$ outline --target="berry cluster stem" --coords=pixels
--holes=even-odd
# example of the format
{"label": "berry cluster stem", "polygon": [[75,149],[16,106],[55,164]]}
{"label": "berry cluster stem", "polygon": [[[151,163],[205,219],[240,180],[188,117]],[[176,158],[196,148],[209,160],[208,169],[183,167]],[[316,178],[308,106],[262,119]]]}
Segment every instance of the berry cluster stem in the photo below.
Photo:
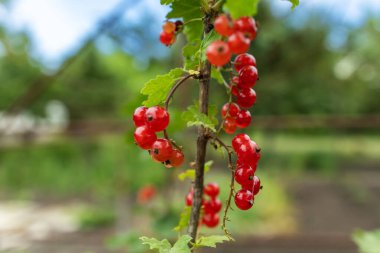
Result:
{"label": "berry cluster stem", "polygon": [[[206,150],[208,139],[208,130],[202,126],[198,126],[197,150],[196,155],[195,178],[193,189],[194,189],[194,193],[189,225],[188,229],[188,233],[192,238],[191,243],[195,243],[197,234],[202,201],[204,181],[204,171],[206,156]],[[199,84],[199,109],[201,113],[208,114],[209,90],[210,79],[211,73],[211,67],[210,62],[206,61],[201,64]],[[212,21],[217,13],[211,12],[206,12],[204,18],[204,35],[208,34],[213,28]]]}

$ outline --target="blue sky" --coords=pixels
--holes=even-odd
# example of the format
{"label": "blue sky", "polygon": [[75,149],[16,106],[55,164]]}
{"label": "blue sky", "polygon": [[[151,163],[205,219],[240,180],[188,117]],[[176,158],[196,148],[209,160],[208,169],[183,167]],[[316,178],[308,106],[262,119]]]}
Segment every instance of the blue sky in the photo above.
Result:
{"label": "blue sky", "polygon": [[[0,22],[6,24],[10,31],[14,31],[27,30],[32,37],[32,42],[34,55],[47,64],[60,62],[67,54],[79,46],[81,41],[87,34],[95,29],[95,26],[99,20],[113,9],[121,0],[83,0],[79,1],[75,0],[12,0],[11,5],[6,8],[0,5]],[[376,15],[380,14],[380,0],[301,0],[300,6],[291,14],[290,5],[286,0],[271,0],[273,13],[278,16],[289,16],[290,22],[297,24],[302,23],[303,18],[307,17],[309,11],[319,10],[325,15],[332,19],[337,27],[347,29],[361,25],[370,14]],[[154,13],[156,22],[150,24],[159,35],[161,23],[164,18],[167,10],[159,5],[159,0],[140,0],[138,1],[133,1],[126,13],[124,22],[133,22],[139,19],[141,13]],[[335,36],[338,44],[340,37]]]}

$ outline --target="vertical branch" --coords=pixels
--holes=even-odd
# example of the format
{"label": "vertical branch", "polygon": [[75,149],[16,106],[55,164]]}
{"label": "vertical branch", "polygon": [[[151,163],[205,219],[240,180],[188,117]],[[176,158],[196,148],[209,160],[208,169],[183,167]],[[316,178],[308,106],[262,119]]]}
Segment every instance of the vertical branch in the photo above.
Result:
{"label": "vertical branch", "polygon": [[[206,147],[208,140],[208,130],[201,125],[198,129],[196,160],[193,203],[192,204],[192,208],[188,230],[188,234],[192,237],[193,244],[196,240],[197,233],[200,215],[202,201],[204,180],[204,167],[206,156]],[[210,79],[211,71],[211,64],[207,61],[202,64],[200,71],[199,90],[199,109],[201,113],[208,114],[209,88]],[[215,15],[211,9],[209,13],[205,13],[204,22],[204,35],[208,34],[213,28],[212,20]]]}

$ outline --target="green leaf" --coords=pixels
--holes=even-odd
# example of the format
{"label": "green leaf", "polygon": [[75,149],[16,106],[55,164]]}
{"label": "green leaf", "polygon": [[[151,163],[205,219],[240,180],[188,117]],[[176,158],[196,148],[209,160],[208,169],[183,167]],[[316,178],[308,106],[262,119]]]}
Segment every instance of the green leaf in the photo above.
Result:
{"label": "green leaf", "polygon": [[200,45],[201,41],[200,39],[196,39],[198,40],[188,42],[183,48],[182,50],[184,58],[184,68],[187,70],[197,70],[200,62]]}
{"label": "green leaf", "polygon": [[161,5],[167,5],[171,4],[174,0],[160,0]]}
{"label": "green leaf", "polygon": [[182,235],[178,240],[173,246],[173,247],[170,251],[170,253],[191,253],[191,251],[188,245],[192,238],[188,235]]}
{"label": "green leaf", "polygon": [[292,3],[292,10],[295,10],[293,9],[299,5],[299,0],[287,0]]}
{"label": "green leaf", "polygon": [[142,244],[147,245],[149,245],[150,249],[157,249],[159,253],[170,253],[171,251],[172,246],[171,245],[167,239],[160,241],[154,238],[149,238],[144,236],[139,239],[143,241]]}
{"label": "green leaf", "polygon": [[[183,181],[188,178],[192,180],[196,179],[195,178],[195,170],[193,169],[188,169],[184,172],[179,174],[178,177],[180,181]],[[213,163],[213,161],[211,160],[207,162],[206,162],[204,166],[205,166],[204,171],[205,173],[209,171]]]}
{"label": "green leaf", "polygon": [[190,218],[191,212],[191,208],[190,206],[186,206],[180,215],[180,219],[178,225],[173,229],[176,231],[180,231],[188,226],[188,225]]}
{"label": "green leaf", "polygon": [[224,78],[220,71],[214,67],[212,67],[211,72],[211,77],[216,80],[219,84],[223,84],[224,82]]}
{"label": "green leaf", "polygon": [[184,28],[184,31],[183,31],[186,36],[188,41],[191,41],[198,40],[202,37],[203,31],[203,22],[201,21],[192,21],[194,22],[187,23]]}
{"label": "green leaf", "polygon": [[176,80],[182,75],[184,71],[180,68],[176,68],[171,70],[168,74],[160,75],[156,76],[156,78],[150,80],[146,83],[145,84],[141,91],[141,94],[146,95],[149,97],[143,103],[143,105],[150,107],[151,106],[157,105],[163,102],[166,98],[168,92],[169,92],[173,85]]}
{"label": "green leaf", "polygon": [[194,247],[211,247],[216,248],[216,244],[219,243],[223,243],[224,241],[228,241],[230,240],[227,236],[223,235],[213,235],[211,236],[203,236],[198,239],[195,244]]}
{"label": "green leaf", "polygon": [[205,55],[206,49],[212,42],[221,38],[222,37],[213,30],[209,33],[208,33],[202,41],[200,49],[201,51],[201,60],[204,61],[206,60],[206,53]]}
{"label": "green leaf", "polygon": [[199,112],[198,105],[191,105],[193,106],[189,106],[185,112],[183,112],[182,117],[187,123],[187,127],[194,126],[202,126],[211,130],[215,132],[216,130],[216,126],[218,122],[215,116],[216,114],[216,107],[212,106],[209,106],[209,116],[205,114]]}
{"label": "green leaf", "polygon": [[380,248],[380,230],[377,230],[369,232],[358,230],[352,236],[354,241],[358,246],[361,253],[378,253]]}
{"label": "green leaf", "polygon": [[253,16],[257,14],[257,7],[260,0],[227,0],[225,4],[224,3],[224,8],[228,11],[233,18],[236,19],[243,16]]}

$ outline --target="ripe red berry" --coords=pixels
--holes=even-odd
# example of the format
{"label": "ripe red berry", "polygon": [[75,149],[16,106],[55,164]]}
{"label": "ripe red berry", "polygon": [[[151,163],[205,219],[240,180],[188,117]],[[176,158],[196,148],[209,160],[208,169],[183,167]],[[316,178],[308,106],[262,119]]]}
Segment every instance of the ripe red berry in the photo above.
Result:
{"label": "ripe red berry", "polygon": [[219,222],[219,215],[215,213],[208,213],[204,215],[202,219],[202,223],[207,226],[207,227],[212,228],[217,226]]}
{"label": "ripe red berry", "polygon": [[254,171],[249,165],[243,164],[244,165],[239,165],[239,166],[235,171],[234,177],[236,182],[240,184],[241,185],[245,185],[249,184],[253,182],[254,172]]}
{"label": "ripe red berry", "polygon": [[251,122],[251,115],[249,111],[243,109],[238,112],[236,120],[236,124],[238,128],[245,128],[249,126]]}
{"label": "ripe red berry", "polygon": [[251,167],[254,172],[256,171],[259,158],[258,160],[257,155],[258,154],[258,155],[261,153],[258,153],[252,157],[247,160],[241,160],[241,158],[238,158],[236,164],[237,167],[244,165],[244,166],[247,165]]}
{"label": "ripe red berry", "polygon": [[241,54],[237,56],[236,57],[234,63],[235,70],[238,72],[244,67],[247,66],[252,66],[256,67],[256,60],[254,56],[250,54],[246,53],[242,54]]}
{"label": "ripe red berry", "polygon": [[162,131],[168,126],[169,122],[169,114],[165,109],[165,108],[158,106],[153,106],[155,107],[148,108],[145,114],[146,125],[151,129],[156,132]]}
{"label": "ripe red berry", "polygon": [[204,191],[204,193],[212,198],[216,198],[216,197],[219,193],[219,187],[217,183],[209,183],[205,186]]}
{"label": "ripe red berry", "polygon": [[176,28],[176,27],[175,23],[168,21],[169,22],[165,22],[162,27],[162,28],[165,33],[171,34],[175,32]]}
{"label": "ripe red berry", "polygon": [[241,32],[247,37],[251,40],[253,40],[256,38],[257,32],[257,28],[255,20],[251,17],[241,17],[234,22],[234,27],[235,31],[239,31]]}
{"label": "ripe red berry", "polygon": [[255,66],[245,66],[239,70],[239,78],[238,87],[241,88],[251,88],[255,85],[258,78],[258,72]]}
{"label": "ripe red berry", "polygon": [[169,159],[170,159],[172,152],[173,151],[172,146],[169,140],[161,138],[159,138],[152,144],[151,151],[151,155],[153,159],[159,162],[164,162]]}
{"label": "ripe red berry", "polygon": [[251,208],[254,202],[254,197],[251,191],[243,189],[240,189],[235,195],[235,196],[234,200],[237,207],[242,210],[247,210]]}
{"label": "ripe red berry", "polygon": [[184,155],[181,151],[177,149],[173,149],[173,150],[170,157],[166,162],[165,160],[165,167],[169,168],[173,167],[177,167],[181,166],[184,160]]}
{"label": "ripe red berry", "polygon": [[213,65],[218,66],[222,66],[229,62],[231,57],[231,52],[226,42],[220,41],[214,41],[207,47],[206,51],[206,55],[209,62]]}
{"label": "ripe red berry", "polygon": [[235,103],[231,102],[232,103],[227,103],[223,105],[221,112],[222,116],[224,117],[228,114],[229,116],[234,118],[237,117],[238,114],[240,110],[239,106]]}
{"label": "ripe red berry", "polygon": [[259,177],[255,176],[254,175],[253,182],[253,194],[256,195],[258,194],[261,188],[261,183]]}
{"label": "ripe red berry", "polygon": [[228,134],[232,134],[236,131],[237,127],[236,125],[236,121],[235,119],[231,117],[226,117],[224,121],[223,126],[224,131]]}
{"label": "ripe red berry", "polygon": [[237,87],[238,81],[239,83],[239,78],[238,76],[234,76],[231,81],[230,86],[229,84],[231,91],[231,93],[236,96],[237,96],[239,89]]}
{"label": "ripe red berry", "polygon": [[256,92],[251,88],[243,88],[245,89],[240,89],[238,93],[236,102],[240,107],[247,108],[251,107],[256,101]]}
{"label": "ripe red berry", "polygon": [[233,148],[235,151],[236,153],[239,149],[239,147],[243,144],[249,143],[251,139],[250,138],[247,134],[237,134],[232,140],[232,144]]}
{"label": "ripe red berry", "polygon": [[177,20],[175,23],[176,26],[175,31],[177,32],[182,30],[183,29],[183,25],[184,25],[182,21],[181,20]]}
{"label": "ripe red berry", "polygon": [[153,131],[146,126],[145,125],[143,126],[137,127],[134,133],[134,137],[136,144],[142,148],[147,150],[151,148],[152,144],[157,140],[157,137],[154,131]]}
{"label": "ripe red berry", "polygon": [[237,153],[238,159],[239,159],[241,163],[245,163],[250,164],[253,158],[254,160],[257,155],[255,155],[259,152],[259,148],[258,146],[254,141],[250,140],[251,141],[243,143],[234,151]]}
{"label": "ripe red berry", "polygon": [[186,195],[185,202],[186,206],[190,206],[192,205],[193,197],[193,192],[192,190]]}
{"label": "ripe red berry", "polygon": [[204,203],[204,212],[207,213],[216,213],[220,211],[222,207],[222,204],[220,200],[216,198],[217,199],[212,199]]}
{"label": "ripe red berry", "polygon": [[145,115],[147,108],[145,106],[141,106],[137,108],[136,108],[134,112],[133,117],[134,125],[137,127],[145,125]]}
{"label": "ripe red berry", "polygon": [[174,43],[176,39],[175,34],[173,33],[168,33],[164,31],[163,30],[160,34],[160,39],[161,43],[167,46],[168,46]]}
{"label": "ripe red berry", "polygon": [[236,32],[234,33],[228,37],[228,45],[232,53],[237,54],[245,53],[249,48],[250,44],[250,40],[244,36],[244,34],[240,32]]}
{"label": "ripe red berry", "polygon": [[227,36],[231,35],[234,31],[233,24],[231,20],[224,14],[220,14],[215,20],[214,23],[214,27],[217,33],[218,33],[223,36]]}

